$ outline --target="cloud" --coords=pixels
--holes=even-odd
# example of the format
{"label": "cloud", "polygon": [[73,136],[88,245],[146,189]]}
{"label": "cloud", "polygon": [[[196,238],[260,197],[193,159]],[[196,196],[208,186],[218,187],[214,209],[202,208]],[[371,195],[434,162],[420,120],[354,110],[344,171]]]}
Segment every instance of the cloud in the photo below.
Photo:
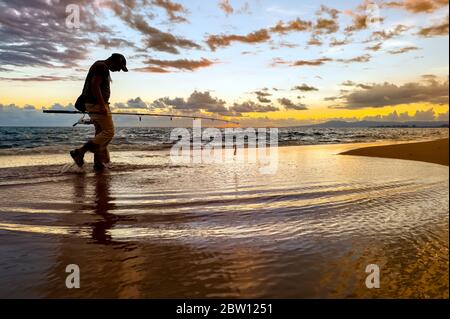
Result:
{"label": "cloud", "polygon": [[419,48],[414,46],[408,46],[406,47],[405,47],[388,51],[389,54],[398,55],[396,54],[401,54],[413,51],[419,50]]}
{"label": "cloud", "polygon": [[169,17],[169,20],[173,22],[187,22],[186,18],[180,15],[176,15],[181,13],[184,14],[188,12],[186,8],[182,5],[178,3],[173,2],[169,0],[153,0],[152,3],[153,4],[164,9]]}
{"label": "cloud", "polygon": [[323,44],[323,42],[316,36],[312,35],[308,42],[307,41],[307,45],[318,46],[324,45]]}
{"label": "cloud", "polygon": [[59,103],[55,103],[48,108],[45,109],[52,110],[74,110],[74,108],[73,104],[63,105]]}
{"label": "cloud", "polygon": [[282,34],[286,34],[293,31],[298,32],[306,31],[311,29],[312,27],[312,22],[302,20],[298,18],[295,20],[290,21],[286,22],[280,21],[273,27],[269,30],[274,33]]}
{"label": "cloud", "polygon": [[202,111],[221,114],[225,115],[229,113],[227,108],[225,106],[226,102],[220,99],[211,96],[209,91],[203,92],[195,91],[186,99],[180,97],[172,99],[168,97],[161,98],[151,103],[151,106],[157,108],[169,108],[173,110],[181,111],[194,112]]}
{"label": "cloud", "polygon": [[433,108],[423,111],[417,110],[412,116],[407,112],[399,113],[395,110],[389,114],[385,115],[366,116],[361,120],[372,121],[383,121],[396,122],[419,121],[448,121],[448,111],[445,113],[436,114]]}
{"label": "cloud", "polygon": [[262,89],[264,90],[258,91],[253,92],[256,94],[257,98],[257,100],[261,103],[270,103],[271,101],[268,97],[273,95],[271,93],[267,92],[267,89]]}
{"label": "cloud", "polygon": [[2,81],[21,82],[44,82],[65,81],[79,81],[84,79],[79,77],[73,76],[66,76],[60,77],[62,76],[41,75],[42,76],[24,77],[0,77],[1,82]]}
{"label": "cloud", "polygon": [[430,81],[433,82],[439,79],[438,78],[436,75],[430,74],[425,74],[421,76],[422,79],[426,81]]}
{"label": "cloud", "polygon": [[449,16],[448,16],[441,22],[428,27],[421,28],[418,33],[419,36],[423,37],[444,36],[448,36],[449,32]]}
{"label": "cloud", "polygon": [[258,104],[252,101],[245,101],[247,102],[239,103],[234,103],[232,107],[230,107],[230,111],[236,114],[240,115],[243,113],[259,113],[270,112],[279,111],[279,109],[278,108],[271,105],[266,105]]}
{"label": "cloud", "polygon": [[436,80],[429,80],[425,82],[412,82],[401,85],[397,85],[386,82],[382,84],[374,84],[369,88],[361,90],[356,90],[338,97],[329,98],[329,100],[340,100],[342,104],[332,108],[357,109],[371,107],[377,108],[387,106],[391,106],[404,104],[421,103],[448,104],[448,79],[444,82],[440,82]]}
{"label": "cloud", "polygon": [[58,117],[44,114],[33,105],[28,105],[24,107],[20,107],[14,104],[5,105],[0,103],[0,126],[34,126],[38,125],[49,126],[68,126],[72,125],[76,117],[71,117],[70,115],[67,117]]}
{"label": "cloud", "polygon": [[287,65],[291,63],[282,59],[283,58],[275,57],[277,58],[273,58],[270,63],[269,66],[274,67],[276,67],[282,65]]}
{"label": "cloud", "polygon": [[[371,85],[359,83],[359,84],[354,82],[350,80],[346,80],[348,81],[344,81],[341,85],[343,86],[350,87],[356,87],[364,89],[370,89],[374,86]],[[343,90],[344,92],[342,93],[345,93],[345,90]]]}
{"label": "cloud", "polygon": [[154,27],[150,26],[143,15],[138,13],[133,13],[132,9],[135,9],[137,6],[135,1],[126,1],[122,3],[116,2],[107,2],[106,5],[123,21],[131,28],[141,33],[143,37],[143,43],[145,48],[153,50],[175,54],[179,54],[179,49],[200,49],[201,46],[190,40],[171,34],[172,33],[162,31]]}
{"label": "cloud", "polygon": [[356,86],[356,83],[350,80],[348,80],[344,82],[340,85],[347,86]]}
{"label": "cloud", "polygon": [[398,8],[406,10],[413,13],[430,13],[449,5],[448,4],[448,0],[404,0],[402,1],[393,1],[382,4],[383,7]]}
{"label": "cloud", "polygon": [[[92,1],[84,0],[76,0],[70,1],[0,1],[0,65],[5,66],[9,65],[17,67],[73,67],[88,56],[86,48],[94,44],[93,37],[99,34],[111,32],[110,30],[96,21],[95,7]],[[74,36],[74,31],[66,27],[65,20],[67,15],[66,7],[69,3],[78,5],[83,21]]]}
{"label": "cloud", "polygon": [[227,16],[234,13],[234,10],[232,6],[231,5],[229,0],[220,0],[219,3],[219,8],[225,12]]}
{"label": "cloud", "polygon": [[297,91],[305,92],[318,91],[318,89],[314,87],[310,86],[306,85],[308,84],[303,84],[301,85],[295,86],[295,87],[291,89],[294,90],[299,90]]}
{"label": "cloud", "polygon": [[115,103],[114,106],[115,108],[120,109],[147,109],[148,107],[147,103],[145,103],[140,97],[136,97],[138,98],[128,100],[126,103]]}
{"label": "cloud", "polygon": [[365,0],[362,4],[358,6],[356,10],[347,10],[343,12],[353,18],[353,24],[349,26],[345,29],[345,33],[350,34],[356,31],[359,31],[367,29],[373,25],[380,24],[384,22],[384,18],[380,16],[376,6],[375,7],[373,1]]}
{"label": "cloud", "polygon": [[323,65],[327,62],[329,62],[333,61],[333,59],[324,57],[325,58],[321,58],[313,60],[299,60],[292,63],[292,66],[318,66]]}
{"label": "cloud", "polygon": [[442,113],[438,114],[436,120],[441,121],[447,121],[448,123],[449,119],[449,111],[445,112],[447,113]]}
{"label": "cloud", "polygon": [[342,40],[338,40],[335,38],[334,38],[330,41],[329,45],[332,47],[341,46],[346,45],[351,43],[349,39],[347,38]]}
{"label": "cloud", "polygon": [[393,38],[398,36],[407,31],[411,28],[410,27],[400,24],[390,29],[384,29],[380,31],[374,31],[371,35],[371,37],[367,40],[364,42],[381,41],[385,41]]}
{"label": "cloud", "polygon": [[[360,63],[369,62],[372,58],[370,54],[367,54],[359,56],[353,58],[345,59],[338,59],[334,60],[326,57],[313,60],[299,60],[292,63],[290,65],[295,67],[298,66],[319,66],[323,65],[327,62],[331,62],[334,61],[346,64],[355,63]],[[270,65],[275,66],[283,64],[287,64],[289,63],[281,59],[276,60],[275,58]]]}
{"label": "cloud", "polygon": [[124,47],[137,48],[135,44],[127,40],[121,38],[100,36],[97,42],[97,44],[102,46],[106,49],[117,48]]}
{"label": "cloud", "polygon": [[[339,29],[339,25],[338,16],[340,12],[336,9],[327,7],[328,6],[321,5],[320,9],[316,13],[318,18],[313,27],[314,28],[313,35],[327,34],[336,33]],[[324,18],[323,15],[327,15],[327,18]]]}
{"label": "cloud", "polygon": [[296,48],[300,45],[297,44],[291,43],[284,41],[283,41],[279,43],[279,47],[292,48]]}
{"label": "cloud", "polygon": [[212,51],[215,51],[219,47],[225,47],[229,46],[233,42],[238,42],[252,44],[256,43],[260,43],[268,41],[271,37],[269,33],[266,29],[263,29],[250,33],[246,35],[211,35],[207,37],[206,42]]}
{"label": "cloud", "polygon": [[308,110],[307,106],[301,103],[296,104],[291,101],[290,99],[286,98],[282,98],[278,100],[279,103],[287,109],[298,110]]}
{"label": "cloud", "polygon": [[329,19],[319,18],[314,26],[314,34],[329,34],[337,32],[339,29],[339,25],[337,21],[335,20]]}
{"label": "cloud", "polygon": [[380,50],[381,50],[381,49],[383,45],[383,44],[384,43],[380,42],[378,43],[377,43],[371,46],[366,47],[365,49],[368,50],[376,52]]}
{"label": "cloud", "polygon": [[350,34],[356,31],[361,31],[359,30],[367,29],[368,26],[367,21],[367,15],[365,15],[357,14],[351,11],[347,11],[347,13],[353,17],[353,24],[345,29],[346,34]]}
{"label": "cloud", "polygon": [[161,73],[166,73],[173,72],[177,70],[186,71],[194,71],[201,68],[205,68],[217,63],[204,58],[200,60],[190,60],[186,59],[172,60],[168,60],[148,59],[144,62],[147,66],[141,68],[137,68],[136,71],[142,72]]}
{"label": "cloud", "polygon": [[362,63],[369,62],[371,59],[371,55],[367,54],[363,55],[348,59],[337,59],[336,61],[346,64],[355,63]]}
{"label": "cloud", "polygon": [[266,29],[265,28],[243,35],[231,34],[211,35],[207,36],[205,41],[213,52],[218,48],[221,47],[221,48],[229,46],[234,42],[238,42],[250,44],[263,43],[269,41],[271,38],[271,33],[284,35],[290,32],[300,32],[310,30],[312,26],[312,23],[299,19],[286,22],[280,21],[273,27]]}

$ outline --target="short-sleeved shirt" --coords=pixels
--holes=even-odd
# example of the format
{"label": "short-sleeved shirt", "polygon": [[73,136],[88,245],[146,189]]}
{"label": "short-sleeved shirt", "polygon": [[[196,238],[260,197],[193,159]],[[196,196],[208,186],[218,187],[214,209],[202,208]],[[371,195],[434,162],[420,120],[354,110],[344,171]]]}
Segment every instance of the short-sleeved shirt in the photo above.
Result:
{"label": "short-sleeved shirt", "polygon": [[83,94],[85,98],[86,103],[97,104],[98,102],[92,90],[91,86],[92,78],[95,76],[99,76],[101,79],[100,85],[100,89],[103,99],[105,103],[109,102],[110,94],[110,75],[108,67],[104,61],[96,61],[90,68],[86,78],[83,90]]}

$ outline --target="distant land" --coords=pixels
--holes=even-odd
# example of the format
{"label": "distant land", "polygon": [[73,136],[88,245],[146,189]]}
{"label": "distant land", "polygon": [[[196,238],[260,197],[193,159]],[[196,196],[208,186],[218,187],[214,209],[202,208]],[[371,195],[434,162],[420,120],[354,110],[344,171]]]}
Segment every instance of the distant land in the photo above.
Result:
{"label": "distant land", "polygon": [[339,121],[329,121],[327,122],[313,125],[309,125],[306,127],[321,128],[449,128],[449,121],[419,121],[397,122],[375,121],[359,121],[355,122]]}

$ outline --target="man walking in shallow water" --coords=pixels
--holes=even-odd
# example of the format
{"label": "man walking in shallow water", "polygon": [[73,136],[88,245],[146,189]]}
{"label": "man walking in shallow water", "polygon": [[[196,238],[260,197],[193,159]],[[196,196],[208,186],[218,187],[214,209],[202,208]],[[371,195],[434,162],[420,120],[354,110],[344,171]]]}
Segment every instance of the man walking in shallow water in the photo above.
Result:
{"label": "man walking in shallow water", "polygon": [[80,148],[71,151],[70,154],[76,164],[81,168],[84,164],[84,156],[87,151],[94,152],[94,169],[101,172],[110,161],[108,149],[108,145],[111,141],[114,135],[114,126],[109,105],[110,91],[110,84],[111,80],[109,71],[115,72],[120,71],[128,72],[126,65],[126,60],[124,56],[115,52],[108,59],[97,61],[90,68],[85,81],[82,96],[84,97],[85,107],[95,127],[95,137],[86,143]]}

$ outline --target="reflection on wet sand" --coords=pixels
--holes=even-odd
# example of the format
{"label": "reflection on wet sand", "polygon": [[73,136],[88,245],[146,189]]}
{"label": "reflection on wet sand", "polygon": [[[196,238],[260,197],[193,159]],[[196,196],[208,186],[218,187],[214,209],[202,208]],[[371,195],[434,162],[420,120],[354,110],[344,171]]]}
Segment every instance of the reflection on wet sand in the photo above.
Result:
{"label": "reflection on wet sand", "polygon": [[[4,257],[0,262],[0,296],[70,298],[88,297],[103,298],[285,297],[290,298],[341,297],[361,298],[366,297],[448,297],[448,167],[405,161],[334,156],[340,151],[333,147],[281,149],[279,170],[276,175],[260,176],[257,165],[230,164],[175,167],[162,157],[133,157],[120,153],[121,159],[132,162],[104,174],[74,173],[23,184],[0,185],[3,194],[0,208],[0,253]],[[381,289],[369,290],[364,286],[365,266],[370,263],[379,264],[382,272]],[[81,289],[67,289],[65,285],[67,264],[78,264],[81,272]],[[38,176],[45,174],[43,166]],[[152,167],[148,161],[157,161]]]}

